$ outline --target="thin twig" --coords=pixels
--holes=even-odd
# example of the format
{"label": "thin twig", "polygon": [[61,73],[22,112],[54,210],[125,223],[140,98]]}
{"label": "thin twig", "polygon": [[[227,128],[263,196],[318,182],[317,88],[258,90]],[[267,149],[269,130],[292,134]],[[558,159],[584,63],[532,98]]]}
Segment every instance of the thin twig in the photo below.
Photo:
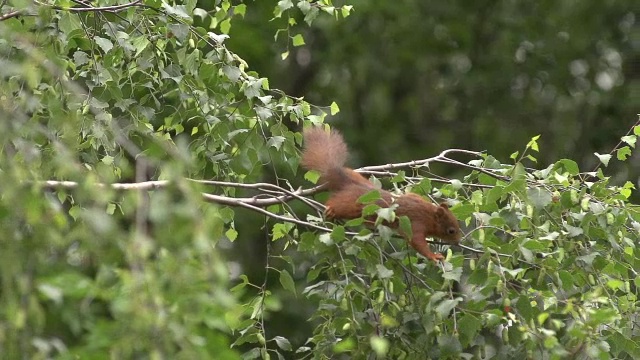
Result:
{"label": "thin twig", "polygon": [[63,11],[76,12],[105,12],[116,13],[127,9],[128,8],[140,5],[143,0],[136,0],[129,3],[118,5],[107,6],[101,7],[91,7],[93,6],[85,7],[63,7],[55,5],[49,4],[44,3],[37,0],[34,0],[34,2],[42,6],[48,7],[54,9]]}
{"label": "thin twig", "polygon": [[331,232],[331,229],[327,228],[307,222],[294,218],[284,216],[272,213],[264,209],[246,202],[238,201],[233,202],[233,198],[223,197],[211,194],[203,193],[202,196],[207,201],[235,206],[244,207],[284,222],[289,222],[303,226],[309,227],[325,232]]}
{"label": "thin twig", "polygon": [[[626,134],[623,136],[627,136],[633,132],[634,132],[635,127],[640,125],[640,114],[638,114],[638,120],[634,125],[630,127]],[[615,151],[617,151],[622,144],[623,144],[623,140],[621,139],[614,148],[610,151],[608,155],[612,155]],[[593,170],[594,173],[599,169],[603,162],[599,162]]]}
{"label": "thin twig", "polygon": [[21,10],[16,10],[0,16],[0,21],[2,21],[15,17],[22,15],[23,11]]}

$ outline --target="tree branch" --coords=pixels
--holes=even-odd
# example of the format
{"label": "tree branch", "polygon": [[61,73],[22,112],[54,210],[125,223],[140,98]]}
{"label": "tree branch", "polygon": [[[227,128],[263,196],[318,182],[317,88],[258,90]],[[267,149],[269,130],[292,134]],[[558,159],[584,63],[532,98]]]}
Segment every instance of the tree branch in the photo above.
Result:
{"label": "tree branch", "polygon": [[108,6],[100,7],[95,7],[85,3],[80,1],[80,3],[88,7],[69,7],[67,8],[49,4],[44,3],[37,0],[34,0],[34,2],[42,6],[49,7],[58,10],[74,12],[99,12],[103,11],[105,12],[116,13],[125,10],[130,7],[138,6],[143,0],[136,0],[125,4]]}
{"label": "tree branch", "polygon": [[17,10],[1,15],[0,16],[0,21],[2,21],[15,17],[22,15],[22,10]]}
{"label": "tree branch", "polygon": [[[270,183],[259,183],[247,184],[221,181],[207,180],[185,179],[194,183],[224,187],[232,187],[264,191],[272,194],[260,194],[252,197],[238,198],[201,192],[204,201],[230,206],[246,208],[280,221],[287,222],[325,232],[331,232],[331,229],[292,217],[276,214],[264,209],[264,207],[283,203],[296,199],[319,211],[323,211],[325,206],[313,200],[304,197],[323,190],[324,186],[318,186],[311,188],[292,191]],[[133,183],[117,183],[109,184],[97,183],[92,185],[101,188],[109,187],[115,190],[135,190],[148,191],[167,187],[172,183],[168,180],[156,180]],[[35,183],[43,188],[50,189],[76,189],[81,185],[77,182],[49,180]],[[487,252],[459,244],[453,245],[474,253],[481,254]],[[427,240],[427,242],[438,245],[451,245],[451,244]],[[491,252],[498,256],[510,257],[510,255]],[[358,234],[354,232],[348,232],[347,235],[354,236]]]}

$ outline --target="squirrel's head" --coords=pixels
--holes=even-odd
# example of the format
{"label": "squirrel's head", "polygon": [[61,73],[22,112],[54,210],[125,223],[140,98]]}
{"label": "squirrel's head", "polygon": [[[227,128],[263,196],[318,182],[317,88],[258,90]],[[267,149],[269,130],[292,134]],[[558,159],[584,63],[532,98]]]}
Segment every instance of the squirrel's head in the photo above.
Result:
{"label": "squirrel's head", "polygon": [[449,209],[446,203],[441,203],[436,210],[436,223],[438,227],[437,233],[437,237],[449,243],[455,244],[459,243],[462,236],[462,232],[460,228],[459,223],[457,219]]}

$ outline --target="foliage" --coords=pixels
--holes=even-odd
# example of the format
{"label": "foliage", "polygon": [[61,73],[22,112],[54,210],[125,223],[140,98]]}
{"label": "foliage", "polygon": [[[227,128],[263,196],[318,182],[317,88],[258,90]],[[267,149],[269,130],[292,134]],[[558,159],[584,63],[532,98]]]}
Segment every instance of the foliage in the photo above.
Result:
{"label": "foliage", "polygon": [[[295,189],[292,180],[298,171],[299,125],[319,125],[340,110],[335,103],[323,108],[270,88],[269,80],[250,70],[246,61],[225,46],[234,21],[243,21],[253,5],[222,0],[201,9],[195,1],[172,3],[151,0],[128,3],[65,1],[47,3],[10,0],[0,4],[0,199],[0,352],[9,358],[284,358],[365,358],[374,354],[394,358],[525,357],[638,357],[638,341],[638,207],[629,200],[635,186],[629,182],[616,186],[600,167],[592,172],[580,171],[576,161],[565,158],[537,171],[523,165],[537,158],[539,136],[534,138],[506,165],[487,153],[456,151],[421,161],[364,169],[391,189],[451,200],[454,213],[469,228],[464,247],[447,250],[447,261],[438,265],[420,260],[387,228],[366,229],[361,219],[335,224],[323,222],[320,205],[310,197],[317,189]],[[323,13],[342,20],[352,12],[349,5],[338,7],[326,0],[293,2],[284,0],[271,5],[276,40],[286,39],[281,59],[308,41],[298,23],[310,24]],[[229,258],[247,256],[238,243],[261,226],[269,233],[261,278],[235,273]],[[610,154],[596,156],[602,161],[629,161],[640,131],[636,125]],[[430,164],[445,163],[466,174],[459,180],[434,177]],[[286,323],[287,311],[300,310],[310,321]],[[262,222],[246,223],[240,207],[264,217]],[[450,158],[449,154],[473,157],[464,161]],[[388,211],[370,208],[382,216],[394,216]]]}
{"label": "foliage", "polygon": [[[241,308],[227,289],[228,275],[215,244],[223,237],[234,238],[234,211],[226,207],[203,207],[200,192],[185,178],[214,178],[237,182],[254,181],[262,175],[262,163],[273,162],[293,173],[298,165],[294,135],[282,122],[321,121],[325,113],[301,100],[270,90],[268,80],[247,69],[247,64],[223,45],[232,20],[245,15],[246,5],[221,1],[209,10],[198,7],[195,1],[172,3],[153,1],[113,2],[54,1],[50,3],[5,1],[0,5],[0,52],[1,56],[0,117],[2,202],[0,220],[3,233],[0,270],[2,274],[0,341],[3,356],[46,357],[61,353],[62,358],[89,357],[96,353],[105,358],[164,357],[202,358],[214,353],[220,358],[236,358],[236,352],[229,349],[229,335]],[[120,181],[140,182],[153,179],[173,180],[163,191],[146,194],[95,186]],[[44,180],[76,181],[70,188],[49,191]],[[279,3],[276,8],[280,15],[293,11]],[[215,192],[233,196],[235,188],[223,188]],[[309,6],[331,12],[321,3],[309,2]]]}
{"label": "foliage", "polygon": [[[380,229],[380,239],[364,229],[355,237],[345,236],[344,226],[335,226],[329,238],[301,235],[298,250],[313,252],[320,259],[307,274],[307,281],[314,281],[302,293],[320,303],[314,318],[321,323],[311,338],[316,356],[331,358],[338,352],[362,359],[372,352],[392,358],[517,358],[638,358],[638,326],[638,269],[640,258],[638,254],[639,208],[628,200],[635,186],[630,182],[615,187],[601,170],[582,173],[572,159],[562,159],[541,170],[528,169],[520,162],[504,165],[488,154],[480,159],[469,161],[474,170],[461,181],[434,188],[427,182],[415,183],[414,190],[438,193],[457,202],[452,211],[470,227],[466,242],[472,249],[448,251],[447,261],[439,265],[428,263],[412,264],[410,252],[403,251],[403,241],[390,240],[388,231]],[[538,151],[537,136],[527,146],[528,151]],[[640,129],[637,125],[626,139],[634,141]],[[535,161],[533,154],[525,155]]]}

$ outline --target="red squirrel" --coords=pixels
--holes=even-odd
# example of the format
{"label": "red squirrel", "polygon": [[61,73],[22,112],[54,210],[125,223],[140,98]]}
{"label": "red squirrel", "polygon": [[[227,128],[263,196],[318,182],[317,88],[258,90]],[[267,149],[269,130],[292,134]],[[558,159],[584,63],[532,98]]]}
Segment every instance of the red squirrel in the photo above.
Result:
{"label": "red squirrel", "polygon": [[[344,166],[348,156],[348,149],[341,134],[334,130],[327,132],[320,128],[310,128],[303,131],[305,141],[301,164],[305,169],[318,171],[321,175],[320,181],[324,183],[331,194],[326,203],[325,215],[331,219],[353,219],[361,216],[364,205],[357,201],[359,197],[374,189],[374,185],[363,176],[351,169]],[[379,189],[381,198],[375,203],[382,207],[388,207],[394,204],[399,204],[394,213],[398,216],[407,216],[411,223],[412,238],[407,240],[416,251],[431,260],[438,261],[443,259],[443,255],[432,252],[425,238],[434,236],[452,244],[458,244],[461,238],[461,232],[458,221],[445,203],[436,205],[425,200],[417,194],[410,193],[396,196],[387,191]],[[398,220],[390,225],[398,229]]]}

